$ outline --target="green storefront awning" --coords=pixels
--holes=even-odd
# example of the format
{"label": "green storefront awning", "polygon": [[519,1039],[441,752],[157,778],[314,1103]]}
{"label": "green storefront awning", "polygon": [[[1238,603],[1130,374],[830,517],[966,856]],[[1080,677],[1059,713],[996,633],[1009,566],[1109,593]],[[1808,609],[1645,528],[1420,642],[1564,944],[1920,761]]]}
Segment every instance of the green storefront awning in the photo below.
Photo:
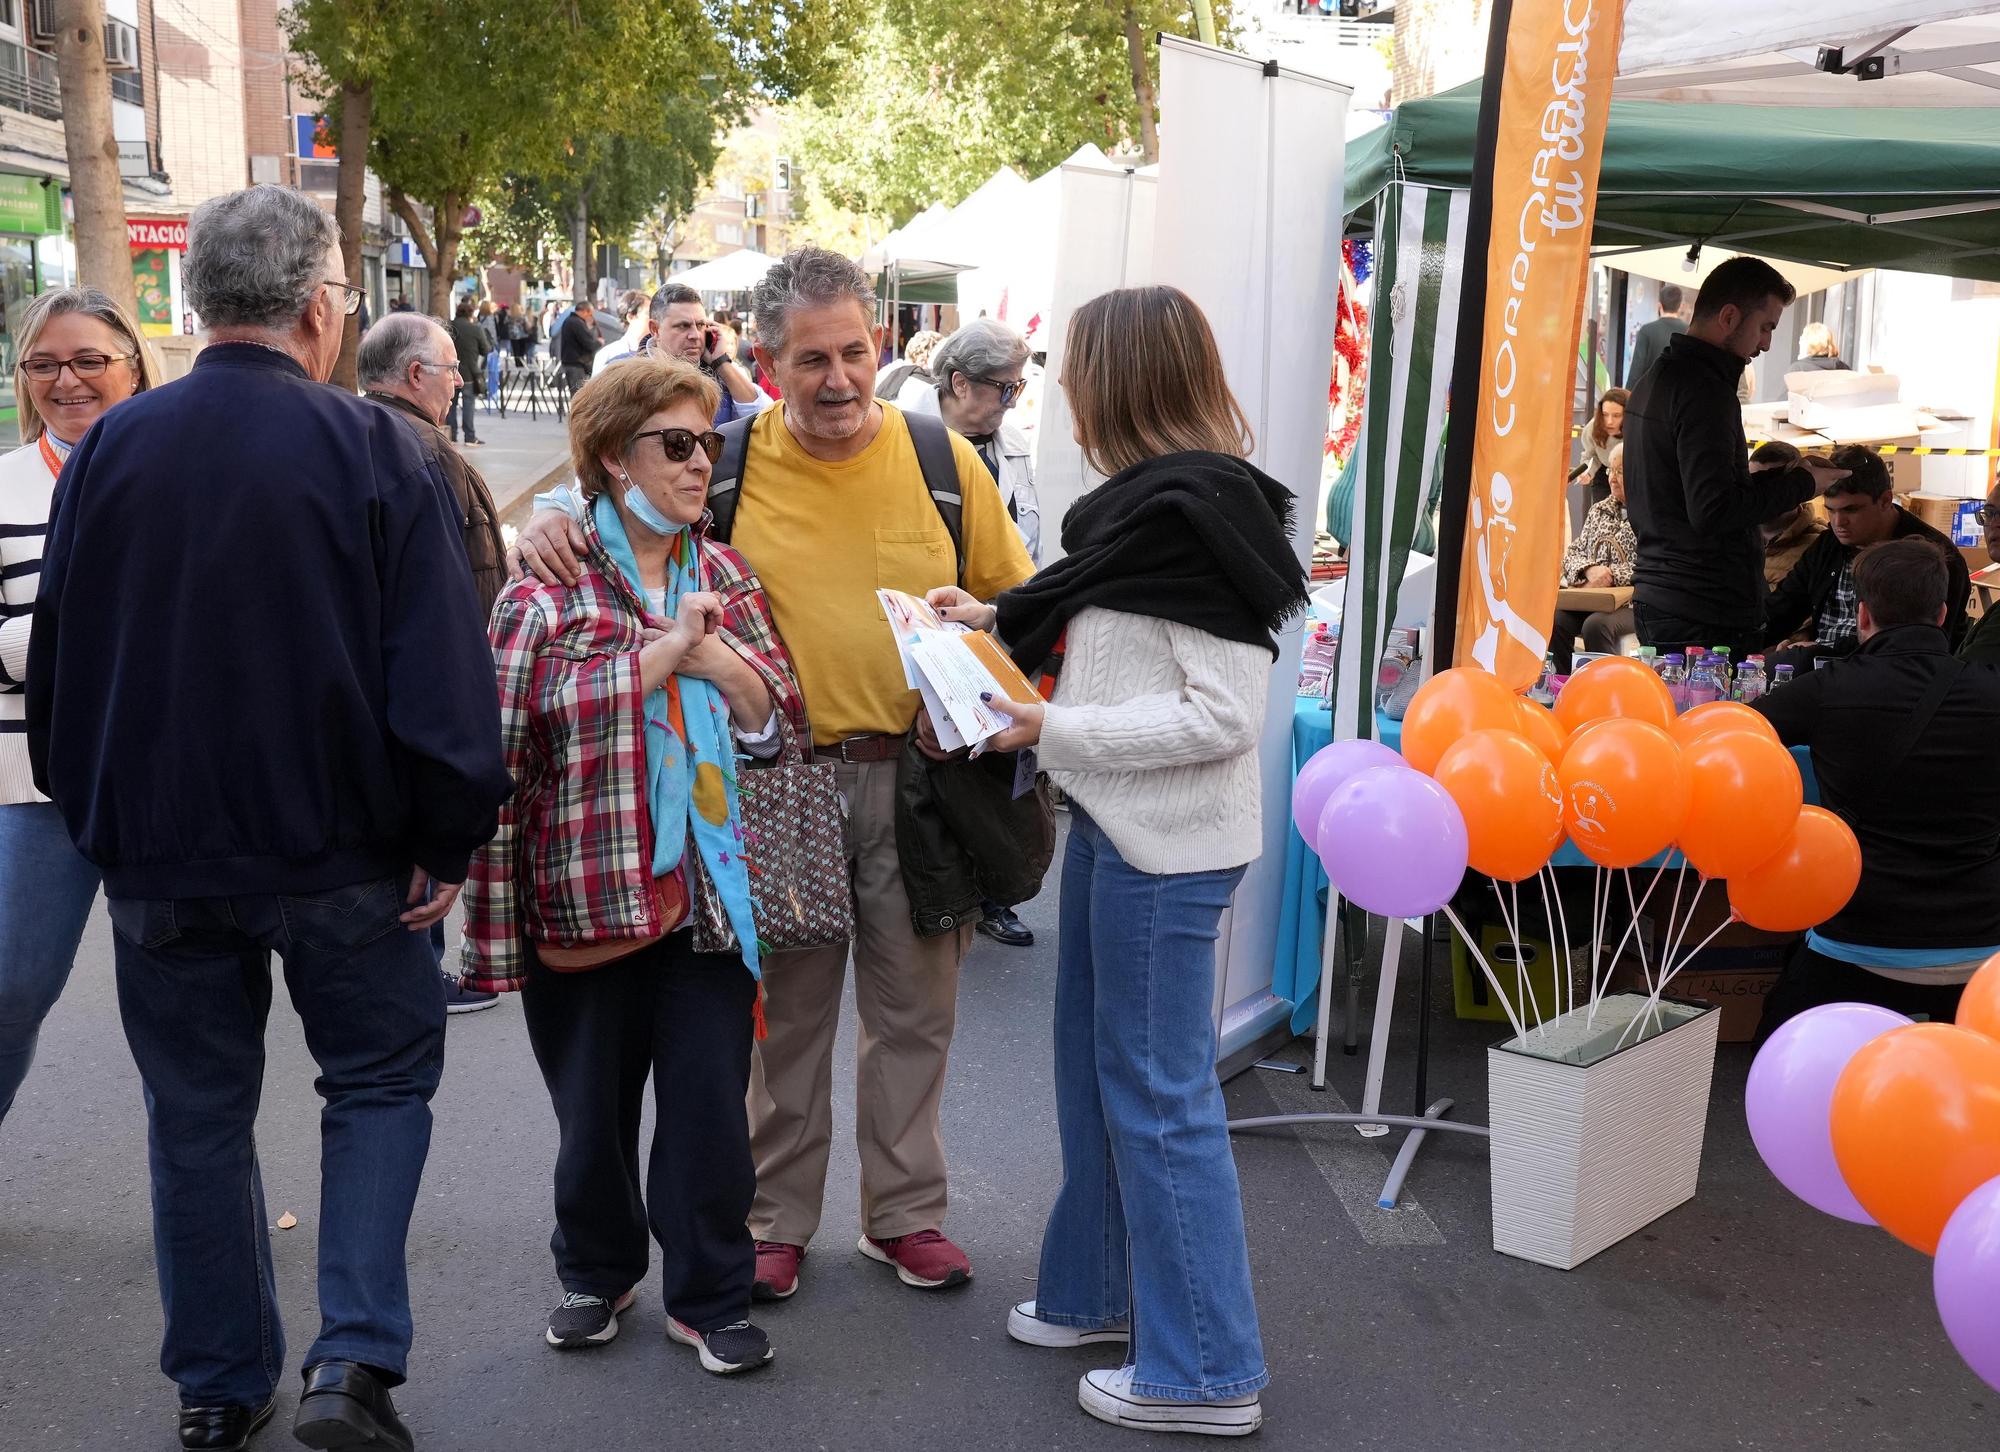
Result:
{"label": "green storefront awning", "polygon": [[62,184],[57,180],[40,176],[0,171],[0,232],[34,235],[59,234],[63,229],[62,204]]}
{"label": "green storefront awning", "polygon": [[[1773,107],[1614,100],[1610,109],[1593,240],[1599,250],[1693,244],[1845,269],[1884,268],[2000,281],[2000,108],[1881,108]],[[1386,127],[1348,144],[1345,207],[1351,216],[1397,176],[1422,185],[1469,188],[1480,88],[1477,83],[1397,108]]]}

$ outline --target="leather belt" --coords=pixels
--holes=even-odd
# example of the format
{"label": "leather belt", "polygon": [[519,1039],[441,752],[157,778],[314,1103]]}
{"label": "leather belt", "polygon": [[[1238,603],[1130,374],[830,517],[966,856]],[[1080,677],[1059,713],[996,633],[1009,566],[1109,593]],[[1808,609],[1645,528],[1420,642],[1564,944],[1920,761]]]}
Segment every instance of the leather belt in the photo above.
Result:
{"label": "leather belt", "polygon": [[828,757],[852,764],[892,760],[900,755],[907,738],[904,734],[869,733],[850,737],[834,744],[815,747],[815,755]]}

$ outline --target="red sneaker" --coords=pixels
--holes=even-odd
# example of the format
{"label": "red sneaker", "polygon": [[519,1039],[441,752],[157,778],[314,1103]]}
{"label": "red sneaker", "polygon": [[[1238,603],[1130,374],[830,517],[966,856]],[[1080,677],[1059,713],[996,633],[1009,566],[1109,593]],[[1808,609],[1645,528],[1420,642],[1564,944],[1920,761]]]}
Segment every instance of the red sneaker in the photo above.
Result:
{"label": "red sneaker", "polygon": [[965,1284],[973,1275],[968,1258],[957,1246],[936,1229],[925,1229],[900,1237],[880,1241],[864,1235],[857,1247],[864,1256],[894,1268],[903,1284],[922,1289],[940,1289]]}
{"label": "red sneaker", "polygon": [[756,1256],[755,1278],[752,1289],[752,1298],[756,1301],[774,1301],[790,1298],[798,1288],[799,1270],[805,1251],[803,1247],[777,1242],[758,1241],[755,1246]]}

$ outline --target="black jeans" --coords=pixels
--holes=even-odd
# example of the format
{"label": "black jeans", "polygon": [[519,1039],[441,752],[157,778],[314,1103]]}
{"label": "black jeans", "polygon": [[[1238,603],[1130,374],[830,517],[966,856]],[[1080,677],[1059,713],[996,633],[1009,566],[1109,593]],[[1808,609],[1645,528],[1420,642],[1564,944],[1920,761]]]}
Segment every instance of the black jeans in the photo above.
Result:
{"label": "black jeans", "polygon": [[430,1101],[440,1081],[445,1043],[445,994],[428,941],[401,923],[407,875],[294,896],[252,895],[207,899],[110,901],[120,1015],[147,1094],[156,1263],[166,1319],[160,1363],[188,1406],[262,1406],[279,1382],[284,1349],[254,1132],[263,1077],[273,951],[284,959],[287,986],[320,1073],[314,1085],[322,1099],[318,1231],[319,1334],[304,1361],[351,1360],[380,1369],[393,1385],[403,1377],[412,1334],[406,1267],[406,1237],[432,1132]]}
{"label": "black jeans", "polygon": [[1575,638],[1581,636],[1585,650],[1609,654],[1618,653],[1622,636],[1634,630],[1633,610],[1628,606],[1610,611],[1591,612],[1558,610],[1554,616],[1550,647],[1558,674],[1567,675],[1572,670]]}
{"label": "black jeans", "polygon": [[1912,1017],[1924,1016],[1935,1022],[1951,1022],[1954,1018],[1964,986],[1915,984],[1885,977],[1865,968],[1823,955],[1802,942],[1766,1000],[1754,1043],[1759,1047],[1782,1023],[1814,1007],[1837,1002],[1860,1002],[1881,1006]]}
{"label": "black jeans", "polygon": [[[747,1223],[756,1184],[746,1118],[756,985],[738,956],[695,954],[689,932],[679,932],[629,957],[582,972],[558,973],[532,961],[522,1001],[530,1042],[553,1101],[561,1138],[554,1178],[556,1224],[551,1246],[564,1290],[614,1299],[645,1278],[648,1267],[648,1227],[661,1246],[666,1311],[676,1320],[703,1333],[747,1318],[754,1275],[754,1246]],[[642,1198],[639,1169],[639,1132],[648,1073],[653,1079],[656,1121]]]}
{"label": "black jeans", "polygon": [[1638,636],[1642,644],[1655,648],[1659,655],[1725,646],[1731,649],[1733,662],[1738,665],[1762,648],[1762,631],[1752,627],[1728,626],[1692,621],[1663,612],[1636,600],[1632,606]]}

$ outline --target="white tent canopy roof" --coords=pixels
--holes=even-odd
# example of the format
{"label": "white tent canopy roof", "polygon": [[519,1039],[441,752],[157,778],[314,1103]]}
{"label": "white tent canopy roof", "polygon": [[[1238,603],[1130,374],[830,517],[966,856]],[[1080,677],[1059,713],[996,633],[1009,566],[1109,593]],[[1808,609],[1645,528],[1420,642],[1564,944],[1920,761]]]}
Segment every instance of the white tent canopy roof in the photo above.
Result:
{"label": "white tent canopy roof", "polygon": [[1616,93],[1620,98],[1790,106],[1975,106],[2000,104],[2000,3],[1962,0],[1630,0],[1626,13]]}
{"label": "white tent canopy roof", "polygon": [[[1747,255],[1725,247],[1704,247],[1692,272],[1685,267],[1686,247],[1635,249],[1615,246],[1594,248],[1593,259],[1612,269],[1696,290],[1715,268],[1734,256]],[[1868,269],[1844,270],[1813,266],[1784,259],[1761,257],[1793,285],[1800,297],[1821,291],[1864,274]]]}
{"label": "white tent canopy roof", "polygon": [[778,260],[752,249],[743,249],[671,276],[670,281],[683,284],[703,292],[735,292],[753,288]]}

